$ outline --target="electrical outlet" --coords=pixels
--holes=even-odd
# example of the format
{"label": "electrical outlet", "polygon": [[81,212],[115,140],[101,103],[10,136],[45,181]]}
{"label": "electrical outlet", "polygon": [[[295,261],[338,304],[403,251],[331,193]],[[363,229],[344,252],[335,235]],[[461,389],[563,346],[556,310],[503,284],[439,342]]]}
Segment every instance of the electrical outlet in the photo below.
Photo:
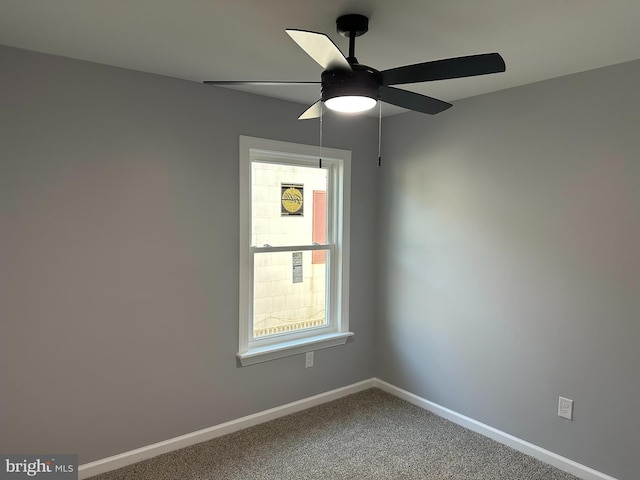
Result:
{"label": "electrical outlet", "polygon": [[305,358],[305,368],[309,368],[314,366],[314,352],[312,351],[308,352],[307,351]]}
{"label": "electrical outlet", "polygon": [[573,412],[573,400],[560,396],[558,404],[558,416],[568,419],[568,420],[572,420]]}

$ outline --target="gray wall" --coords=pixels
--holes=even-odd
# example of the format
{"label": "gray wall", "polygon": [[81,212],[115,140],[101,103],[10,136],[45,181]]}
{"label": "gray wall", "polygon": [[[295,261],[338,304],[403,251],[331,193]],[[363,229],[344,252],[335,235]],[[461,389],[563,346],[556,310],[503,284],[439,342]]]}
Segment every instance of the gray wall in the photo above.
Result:
{"label": "gray wall", "polygon": [[316,352],[315,367],[305,370],[302,355],[242,368],[236,366],[238,299],[238,143],[240,134],[316,145],[319,123],[296,121],[304,106],[158,76],[8,48],[0,47],[0,406],[0,452],[78,452],[82,464],[373,377],[373,333],[377,215],[373,207],[377,192],[377,125],[375,119],[340,120],[337,116],[325,121],[324,145],[353,150],[352,183],[351,325],[356,334],[354,343]]}
{"label": "gray wall", "polygon": [[[433,118],[409,113],[385,121],[384,155],[386,159],[381,192],[380,291],[383,297],[377,339],[377,376],[437,403],[547,449],[621,479],[637,480],[640,389],[640,149],[640,62],[632,62],[456,102],[454,108]],[[574,422],[557,418],[558,394],[574,399]]]}

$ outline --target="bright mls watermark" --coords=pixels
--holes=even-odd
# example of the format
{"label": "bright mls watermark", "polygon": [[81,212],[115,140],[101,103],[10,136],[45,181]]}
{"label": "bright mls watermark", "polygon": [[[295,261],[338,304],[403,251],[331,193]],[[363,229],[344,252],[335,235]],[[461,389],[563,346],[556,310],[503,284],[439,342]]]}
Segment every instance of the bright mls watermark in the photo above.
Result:
{"label": "bright mls watermark", "polygon": [[0,455],[0,480],[38,479],[49,480],[78,480],[78,455],[59,454],[61,455]]}

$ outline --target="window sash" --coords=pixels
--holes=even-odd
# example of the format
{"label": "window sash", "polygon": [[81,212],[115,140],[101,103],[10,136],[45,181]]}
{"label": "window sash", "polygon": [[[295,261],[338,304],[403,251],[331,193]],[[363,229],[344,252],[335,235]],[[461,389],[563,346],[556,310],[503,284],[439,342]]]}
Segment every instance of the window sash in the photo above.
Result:
{"label": "window sash", "polygon": [[[252,248],[250,273],[251,301],[249,307],[249,348],[256,348],[279,343],[284,339],[291,340],[317,335],[337,332],[339,328],[338,317],[339,313],[336,309],[335,297],[338,293],[335,288],[336,278],[336,270],[332,261],[336,254],[336,245],[301,245],[292,247],[264,247]],[[255,269],[255,255],[274,252],[279,253],[296,252],[298,251],[325,251],[327,259],[324,267],[326,272],[325,281],[325,318],[326,322],[324,325],[275,334],[262,337],[254,337],[255,327],[254,323],[255,317],[254,309],[255,295],[255,283],[254,279]]]}
{"label": "window sash", "polygon": [[336,247],[335,244],[328,244],[307,244],[297,245],[275,246],[251,246],[249,250],[252,254],[255,253],[263,253],[297,251],[302,251],[325,250]]}

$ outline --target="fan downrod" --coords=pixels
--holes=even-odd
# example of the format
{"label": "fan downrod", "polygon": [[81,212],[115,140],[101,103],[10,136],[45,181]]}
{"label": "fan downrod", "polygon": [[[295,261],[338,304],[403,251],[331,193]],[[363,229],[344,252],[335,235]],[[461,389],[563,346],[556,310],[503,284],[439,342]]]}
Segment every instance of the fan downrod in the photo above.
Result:
{"label": "fan downrod", "polygon": [[358,60],[355,56],[355,38],[360,36],[367,32],[369,20],[366,16],[358,14],[349,14],[347,15],[343,15],[337,18],[336,23],[338,33],[343,36],[349,38],[349,54],[347,59],[350,64],[358,64]]}

